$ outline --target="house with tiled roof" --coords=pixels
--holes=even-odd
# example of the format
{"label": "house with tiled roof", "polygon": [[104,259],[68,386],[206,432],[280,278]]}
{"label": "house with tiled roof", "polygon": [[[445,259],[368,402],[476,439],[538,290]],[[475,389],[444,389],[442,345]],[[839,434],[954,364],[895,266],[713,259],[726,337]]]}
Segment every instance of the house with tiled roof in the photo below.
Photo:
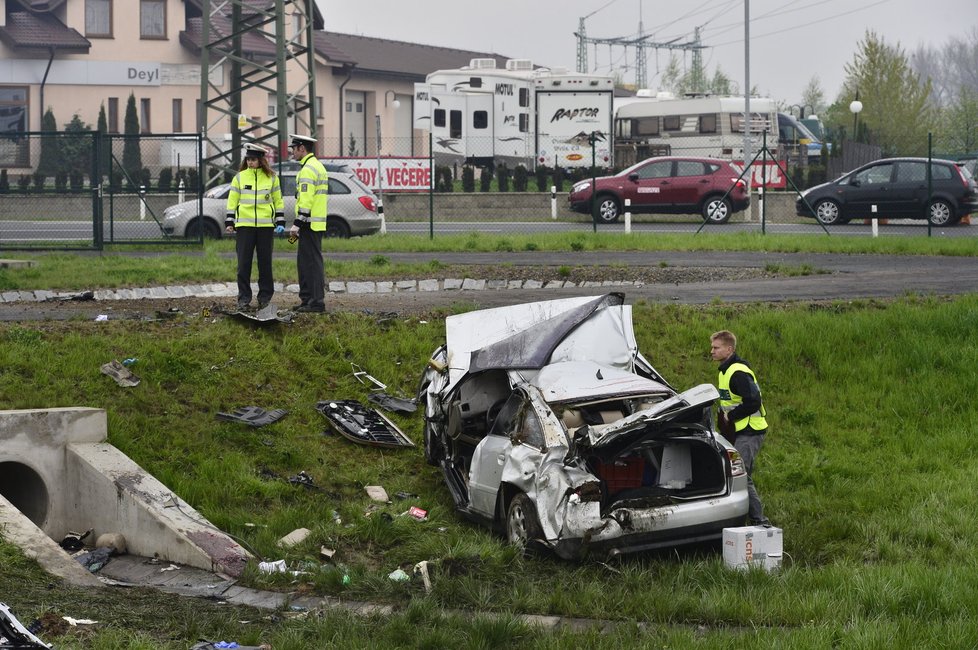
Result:
{"label": "house with tiled roof", "polygon": [[[44,112],[51,107],[60,129],[76,114],[94,129],[101,106],[105,108],[109,132],[122,132],[126,103],[131,93],[135,97],[141,131],[152,134],[193,133],[202,129],[199,117],[203,6],[199,0],[0,0],[0,132],[39,131]],[[383,138],[382,153],[404,155],[421,152],[412,127],[413,85],[434,70],[466,66],[471,58],[505,58],[492,54],[324,31],[322,17],[316,9],[315,28],[317,128],[322,155],[375,154],[378,120]],[[277,108],[276,98],[258,89],[247,89],[241,96],[242,112],[260,123],[268,120]],[[256,31],[246,33],[241,43],[245,56],[265,61],[276,54],[275,43]],[[228,88],[229,65],[212,71],[211,82],[222,88]],[[210,139],[234,128],[229,119],[208,127]],[[230,21],[217,17],[210,25],[217,33],[229,33]],[[29,161],[6,160],[3,166],[29,167]]]}

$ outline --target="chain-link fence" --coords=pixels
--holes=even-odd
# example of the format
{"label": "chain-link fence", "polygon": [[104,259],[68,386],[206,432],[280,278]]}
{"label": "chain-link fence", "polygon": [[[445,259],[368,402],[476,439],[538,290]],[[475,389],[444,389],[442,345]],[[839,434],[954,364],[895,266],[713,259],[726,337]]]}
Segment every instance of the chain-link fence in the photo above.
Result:
{"label": "chain-link fence", "polygon": [[[142,135],[136,136],[79,131],[10,134],[0,139],[0,152],[7,154],[0,172],[0,248],[36,248],[99,249],[107,243],[134,243],[145,244],[179,242],[187,243],[186,230],[176,233],[165,224],[166,208],[183,202],[185,211],[200,215],[199,165],[201,140],[197,135]],[[200,241],[201,230],[190,228],[191,241]]]}

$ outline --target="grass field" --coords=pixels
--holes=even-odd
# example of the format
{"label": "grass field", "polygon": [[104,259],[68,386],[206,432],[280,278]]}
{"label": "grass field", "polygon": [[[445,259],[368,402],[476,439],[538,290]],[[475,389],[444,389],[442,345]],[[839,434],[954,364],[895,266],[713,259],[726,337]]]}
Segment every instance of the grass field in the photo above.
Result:
{"label": "grass field", "polygon": [[[26,622],[49,611],[101,622],[48,640],[61,648],[187,648],[201,637],[271,644],[274,649],[345,647],[452,647],[973,648],[978,642],[978,543],[974,483],[978,462],[971,452],[978,416],[972,392],[978,357],[978,296],[792,305],[635,305],[636,331],[642,351],[677,388],[715,380],[715,367],[708,357],[708,335],[727,327],[741,338],[741,353],[757,369],[772,426],[755,474],[769,517],[784,530],[786,564],[779,574],[729,572],[713,546],[575,564],[548,557],[522,558],[499,539],[457,518],[439,472],[425,464],[420,450],[383,451],[355,445],[338,436],[324,435],[325,421],[313,408],[319,399],[366,398],[367,389],[350,374],[353,361],[398,391],[411,396],[429,352],[443,340],[446,311],[394,320],[363,314],[335,314],[270,331],[246,329],[234,321],[189,314],[173,322],[63,322],[0,325],[0,403],[5,409],[92,405],[108,411],[109,440],[223,529],[241,538],[261,559],[285,559],[312,572],[300,578],[246,571],[245,585],[396,604],[395,615],[367,620],[339,613],[302,617],[235,609],[148,592],[108,590],[105,595],[71,589],[50,578],[8,545],[0,544],[0,595]],[[516,614],[556,614],[616,622],[609,634],[544,631],[516,620]],[[213,413],[251,404],[291,411],[275,425],[256,430],[215,420]],[[134,357],[141,386],[122,390],[97,370],[107,359]],[[430,560],[435,578],[431,595],[417,583],[393,583],[388,573]],[[363,486],[373,484],[419,496],[371,511]],[[301,525],[314,530],[308,541],[283,555],[275,540]],[[421,415],[392,417],[414,440],[420,440]],[[321,489],[303,490],[284,478],[307,471]],[[430,511],[427,523],[397,516],[412,503]],[[335,563],[322,565],[316,557],[321,543],[338,550]]]}

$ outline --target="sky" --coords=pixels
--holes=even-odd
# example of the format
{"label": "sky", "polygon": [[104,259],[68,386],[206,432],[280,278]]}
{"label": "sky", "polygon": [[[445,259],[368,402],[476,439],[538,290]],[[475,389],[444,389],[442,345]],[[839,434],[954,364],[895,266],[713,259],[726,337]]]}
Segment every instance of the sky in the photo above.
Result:
{"label": "sky", "polygon": [[[362,3],[345,0],[316,0],[324,16],[325,30],[469,50],[491,52],[512,58],[527,58],[539,65],[576,69],[577,48],[575,33],[583,17],[588,38],[636,38],[639,34],[650,35],[646,42],[692,42],[695,28],[700,26],[703,60],[710,76],[717,66],[742,89],[745,76],[745,57],[750,56],[750,84],[762,94],[789,105],[800,103],[804,89],[816,75],[828,102],[833,102],[843,85],[845,64],[852,61],[858,44],[871,29],[889,44],[899,44],[908,55],[921,45],[940,48],[952,37],[964,38],[978,28],[978,0],[688,0],[680,3],[674,0],[490,0],[484,3],[471,0],[367,0]],[[628,85],[635,82],[635,48],[589,44],[588,53],[589,72],[617,75]],[[668,50],[646,49],[648,86],[655,90],[673,52]],[[745,1],[750,3],[750,48],[747,54],[744,45]],[[676,53],[688,67],[692,53]]]}

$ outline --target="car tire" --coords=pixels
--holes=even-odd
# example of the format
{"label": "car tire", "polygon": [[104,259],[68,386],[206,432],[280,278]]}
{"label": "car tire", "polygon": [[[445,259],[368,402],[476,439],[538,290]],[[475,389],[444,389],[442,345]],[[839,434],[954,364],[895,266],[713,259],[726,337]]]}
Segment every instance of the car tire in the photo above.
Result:
{"label": "car tire", "polygon": [[424,455],[426,462],[432,466],[439,466],[441,461],[445,458],[444,450],[426,418],[424,424],[423,433]]}
{"label": "car tire", "polygon": [[933,226],[949,226],[955,224],[957,221],[954,208],[950,203],[942,199],[938,199],[931,202],[927,208],[927,220]]}
{"label": "car tire", "polygon": [[816,202],[813,207],[815,217],[822,225],[835,225],[847,222],[842,216],[841,209],[838,203],[829,199],[823,199]]}
{"label": "car tire", "polygon": [[597,215],[595,218],[598,222],[605,223],[612,223],[617,222],[621,214],[621,205],[618,199],[611,195],[606,195],[597,196],[597,204],[595,208]]}
{"label": "car tire", "polygon": [[512,545],[520,548],[525,552],[536,550],[538,546],[536,540],[541,539],[543,535],[535,505],[525,493],[519,492],[512,499],[507,510],[506,525],[506,531],[507,541]]}
{"label": "car tire", "polygon": [[350,230],[348,224],[341,219],[334,217],[327,218],[327,223],[325,233],[325,238],[350,238]]}
{"label": "car tire", "polygon": [[190,220],[186,228],[185,235],[188,238],[196,239],[200,237],[202,230],[204,238],[215,239],[220,239],[222,236],[222,229],[216,222],[206,217],[200,217],[198,216]]}
{"label": "car tire", "polygon": [[702,214],[704,221],[713,224],[722,224],[728,221],[732,213],[732,206],[729,200],[719,196],[713,196],[706,199],[703,204],[702,209]]}

